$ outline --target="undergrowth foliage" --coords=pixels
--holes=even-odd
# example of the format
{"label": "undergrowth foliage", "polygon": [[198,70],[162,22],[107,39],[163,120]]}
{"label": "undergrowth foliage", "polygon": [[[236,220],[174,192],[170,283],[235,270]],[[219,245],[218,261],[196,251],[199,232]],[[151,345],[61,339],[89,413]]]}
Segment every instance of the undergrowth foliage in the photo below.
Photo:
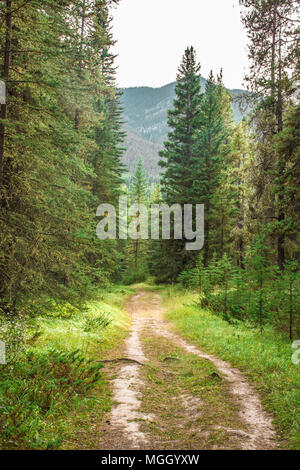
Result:
{"label": "undergrowth foliage", "polygon": [[60,305],[53,301],[48,303],[48,309],[45,315],[26,318],[21,324],[19,316],[15,318],[15,326],[12,330],[12,323],[4,320],[0,323],[1,334],[7,344],[6,353],[7,364],[0,364],[0,449],[54,449],[63,448],[82,431],[82,423],[88,426],[96,413],[99,418],[110,409],[111,401],[104,376],[101,372],[103,353],[124,337],[127,321],[122,309],[124,298],[133,291],[123,286],[115,286],[108,289],[99,290],[97,297],[80,311],[71,307],[68,303]]}
{"label": "undergrowth foliage", "polygon": [[64,410],[66,411],[74,406],[75,402],[85,397],[101,380],[100,370],[104,365],[93,363],[93,359],[87,360],[79,350],[67,352],[50,349],[43,352],[30,351],[10,368],[5,368],[2,372],[2,379],[0,389],[0,429],[5,448],[40,448],[47,449],[59,447],[61,443],[64,423],[60,423],[60,428],[57,436],[57,427],[45,426],[46,421],[54,422]]}
{"label": "undergrowth foliage", "polygon": [[178,280],[183,287],[199,291],[199,305],[204,308],[208,308],[229,322],[242,321],[251,326],[258,326],[262,332],[265,325],[271,323],[288,333],[291,340],[300,334],[300,318],[299,314],[300,300],[300,282],[299,267],[297,261],[288,261],[283,272],[269,264],[269,251],[260,237],[253,244],[246,261],[246,270],[235,265],[233,261],[226,255],[219,259],[214,256],[210,264],[204,268],[201,254],[195,267],[187,269],[180,274]]}
{"label": "undergrowth foliage", "polygon": [[87,318],[85,322],[84,331],[89,332],[97,331],[101,331],[107,327],[112,321],[112,319],[110,315],[104,312],[100,312],[96,318]]}
{"label": "undergrowth foliage", "polygon": [[262,334],[258,328],[249,327],[249,322],[235,320],[234,316],[229,323],[219,314],[213,313],[208,309],[199,307],[199,293],[194,290],[181,289],[177,284],[163,290],[168,317],[184,335],[186,339],[202,349],[228,362],[245,374],[258,392],[263,402],[265,409],[272,414],[276,428],[285,448],[299,449],[300,444],[299,435],[299,374],[299,365],[293,363],[291,359],[292,350],[290,341],[285,333],[280,333],[270,324],[265,324],[264,330]]}

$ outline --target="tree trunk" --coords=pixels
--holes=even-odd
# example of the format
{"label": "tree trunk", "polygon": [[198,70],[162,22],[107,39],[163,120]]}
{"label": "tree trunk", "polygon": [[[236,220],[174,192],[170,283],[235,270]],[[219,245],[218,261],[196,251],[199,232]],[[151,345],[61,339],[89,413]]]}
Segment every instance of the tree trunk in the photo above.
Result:
{"label": "tree trunk", "polygon": [[238,266],[242,269],[244,270],[245,269],[244,258],[244,243],[242,237],[239,238],[238,247]]}
{"label": "tree trunk", "polygon": [[207,215],[205,221],[205,231],[204,250],[204,257],[203,262],[205,267],[209,266],[208,265],[209,257],[209,248],[210,238],[209,240],[210,234],[210,227],[209,216],[210,202],[208,201],[206,205],[206,213]]}
{"label": "tree trunk", "polygon": [[[5,40],[4,57],[4,65],[3,76],[6,86],[9,76],[10,60],[11,38],[12,23],[11,4],[12,4],[11,0],[6,0],[6,12],[5,16],[6,30]],[[5,124],[1,122],[0,127],[0,195],[2,191],[3,179],[3,164],[5,145]],[[1,105],[1,119],[6,121],[7,113],[7,103]]]}
{"label": "tree trunk", "polygon": [[137,269],[138,261],[138,240],[136,240],[135,245],[135,269]]}
{"label": "tree trunk", "polygon": [[[82,11],[81,25],[80,42],[80,48],[79,69],[79,80],[81,80],[81,75],[83,65],[82,62],[83,43],[84,39],[84,33],[86,14],[86,1],[83,2]],[[79,121],[80,111],[78,107],[77,107],[75,111],[75,116],[74,121],[75,129],[78,130],[79,128]]]}
{"label": "tree trunk", "polygon": [[[276,113],[277,125],[277,131],[281,132],[283,128],[283,108],[282,85],[281,81],[282,79],[282,75],[281,38],[281,28],[279,25],[278,57],[278,84]],[[285,218],[285,215],[283,209],[283,205],[284,199],[283,195],[284,187],[282,179],[284,178],[285,168],[285,164],[284,159],[278,162],[279,177],[281,181],[280,186],[278,198],[279,204],[279,209],[278,222],[282,224]],[[278,265],[281,271],[284,269],[285,258],[284,245],[285,237],[283,232],[283,228],[281,228],[281,232],[278,238],[277,244],[278,254]]]}
{"label": "tree trunk", "polygon": [[290,313],[289,324],[289,336],[291,341],[293,341],[293,286],[291,281],[290,284],[290,293],[289,291],[290,297],[290,309],[289,315]]}

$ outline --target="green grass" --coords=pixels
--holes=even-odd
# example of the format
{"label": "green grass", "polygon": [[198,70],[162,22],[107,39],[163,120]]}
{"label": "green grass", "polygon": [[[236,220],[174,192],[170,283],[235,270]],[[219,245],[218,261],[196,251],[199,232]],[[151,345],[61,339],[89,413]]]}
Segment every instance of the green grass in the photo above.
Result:
{"label": "green grass", "polygon": [[[111,348],[112,341],[117,343],[126,328],[129,320],[123,310],[124,299],[134,291],[128,287],[116,286],[111,288],[108,292],[99,292],[99,300],[94,301],[87,304],[84,310],[73,315],[69,318],[48,316],[36,319],[35,326],[41,329],[42,335],[35,344],[35,349],[44,348],[49,346],[67,351],[71,351],[75,349],[79,349],[88,356],[95,354],[103,353]],[[86,331],[87,320],[97,319],[102,313],[111,318],[112,321],[106,329]]]}
{"label": "green grass", "polygon": [[[128,319],[123,309],[124,300],[133,292],[130,288],[116,286],[105,292],[99,292],[98,299],[87,304],[81,312],[72,310],[69,316],[65,306],[60,310],[64,313],[60,316],[50,311],[47,316],[35,318],[31,325],[32,330],[28,335],[29,339],[24,352],[14,363],[0,366],[0,449],[46,449],[69,448],[85,445],[81,428],[89,429],[95,419],[99,421],[111,408],[111,390],[99,362],[112,348],[116,349],[127,333]],[[102,317],[109,318],[109,325],[103,329]]]}
{"label": "green grass", "polygon": [[291,347],[291,342],[285,337],[274,331],[273,327],[266,327],[262,335],[257,330],[240,323],[232,325],[208,311],[199,308],[196,303],[197,299],[196,294],[173,287],[168,287],[162,291],[169,319],[172,320],[185,337],[201,348],[229,362],[247,375],[260,394],[266,410],[273,414],[275,427],[283,440],[283,447],[300,449],[300,418],[299,411],[300,400],[299,365],[294,365],[291,359],[293,351]]}

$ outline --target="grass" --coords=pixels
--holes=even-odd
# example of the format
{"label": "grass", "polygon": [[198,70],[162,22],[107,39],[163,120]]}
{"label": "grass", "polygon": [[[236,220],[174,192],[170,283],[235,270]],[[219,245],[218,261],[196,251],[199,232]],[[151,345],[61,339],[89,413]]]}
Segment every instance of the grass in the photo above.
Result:
{"label": "grass", "polygon": [[[99,292],[99,299],[93,302],[89,302],[84,310],[74,315],[70,318],[58,317],[44,317],[37,319],[35,326],[41,329],[42,335],[35,344],[35,349],[44,348],[48,346],[61,349],[68,351],[79,349],[88,356],[95,354],[103,353],[110,349],[112,342],[116,343],[123,337],[123,333],[128,323],[128,319],[123,310],[123,304],[125,299],[134,291],[129,288],[121,286],[114,286],[108,292]],[[112,321],[106,328],[102,329],[87,328],[87,324],[103,315],[110,317]]]}
{"label": "grass", "polygon": [[32,333],[24,352],[14,363],[0,366],[0,449],[48,449],[90,447],[93,439],[89,433],[82,435],[82,428],[93,431],[95,419],[100,420],[111,407],[111,389],[101,365],[97,362],[107,355],[112,348],[116,349],[127,333],[128,319],[123,309],[124,300],[132,293],[132,289],[116,286],[105,292],[99,292],[98,299],[89,303],[83,311],[59,316],[51,312],[45,317],[35,319],[31,325]]}
{"label": "grass", "polygon": [[[116,286],[107,292],[99,292],[98,299],[90,303],[80,312],[72,311],[59,315],[55,312],[34,320],[25,353],[12,365],[0,367],[0,449],[88,449],[97,448],[96,436],[101,437],[102,428],[101,423],[112,404],[110,383],[104,369],[94,362],[110,355],[110,351],[116,351],[127,333],[128,319],[123,309],[124,300],[135,291],[128,287]],[[197,307],[197,294],[176,287],[154,286],[143,283],[135,286],[150,291],[156,290],[162,294],[168,317],[186,338],[201,348],[227,361],[245,373],[261,395],[265,409],[273,415],[275,425],[285,448],[299,449],[299,366],[292,364],[291,357],[293,352],[290,341],[268,326],[262,334],[242,323],[230,324],[218,316]],[[242,423],[237,423],[235,405],[225,388],[227,384],[210,379],[215,366],[192,355],[184,354],[177,347],[150,334],[144,341],[145,352],[150,361],[150,367],[144,370],[147,386],[143,392],[143,413],[154,413],[157,419],[145,424],[146,430],[164,445],[166,449],[173,447],[198,448],[222,447],[226,441],[226,433],[212,426],[221,419],[229,427],[241,427]],[[178,415],[177,400],[190,400],[191,396],[201,399],[205,404],[205,414],[201,413],[201,403],[196,403],[193,417],[187,409],[182,416]],[[166,356],[174,356],[179,360],[164,362]],[[200,442],[196,429],[201,429],[201,436],[208,440]],[[195,422],[195,428],[188,428],[191,420]],[[103,329],[103,318],[108,321],[107,327]]]}
{"label": "grass", "polygon": [[291,359],[293,351],[291,347],[291,343],[285,336],[281,335],[271,327],[266,327],[262,335],[255,329],[248,327],[242,323],[232,325],[207,310],[200,309],[197,305],[197,295],[192,292],[182,290],[176,287],[168,287],[161,291],[166,305],[168,318],[174,322],[176,326],[185,337],[201,348],[229,362],[246,374],[261,396],[266,410],[273,414],[276,428],[283,441],[284,448],[300,449],[300,418],[299,411],[300,400],[299,365],[294,365]]}

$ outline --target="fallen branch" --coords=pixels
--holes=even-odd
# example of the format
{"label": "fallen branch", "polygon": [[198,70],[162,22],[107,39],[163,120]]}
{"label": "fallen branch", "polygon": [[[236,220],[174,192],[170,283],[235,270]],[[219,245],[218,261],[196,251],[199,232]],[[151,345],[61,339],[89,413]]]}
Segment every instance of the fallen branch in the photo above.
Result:
{"label": "fallen branch", "polygon": [[123,357],[125,358],[121,357],[123,358],[118,358],[107,360],[95,361],[95,363],[108,363],[125,362],[130,362],[135,363],[142,366],[146,365],[134,359]]}

